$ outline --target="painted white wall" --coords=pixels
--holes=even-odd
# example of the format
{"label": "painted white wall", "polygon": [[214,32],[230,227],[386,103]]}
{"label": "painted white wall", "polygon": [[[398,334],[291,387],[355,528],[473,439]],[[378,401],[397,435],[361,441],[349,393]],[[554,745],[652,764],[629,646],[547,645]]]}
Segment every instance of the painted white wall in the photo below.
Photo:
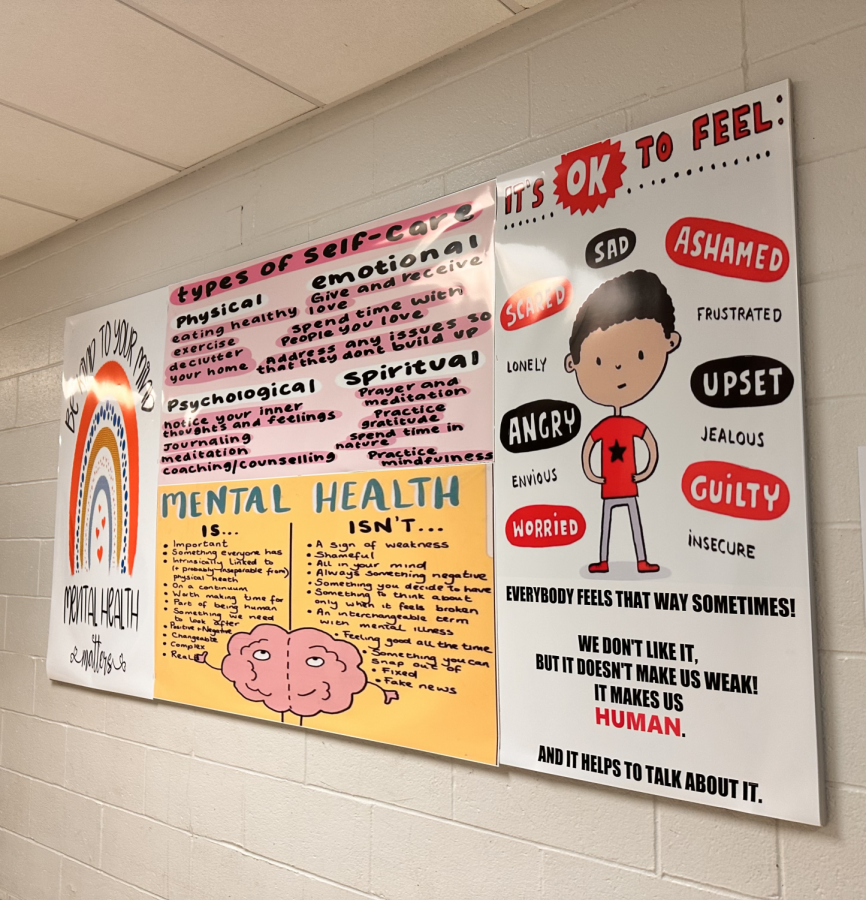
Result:
{"label": "painted white wall", "polygon": [[[863,896],[866,781],[864,617],[856,447],[866,443],[864,313],[864,179],[864,5],[861,0],[567,0],[547,11],[0,263],[0,898],[29,898],[350,898],[546,898],[854,898]],[[786,77],[793,80],[809,452],[830,822],[821,830],[511,770],[496,770],[184,707],[118,697],[49,682],[44,672],[57,454],[59,365],[65,316],[291,245],[496,176],[503,171]]]}

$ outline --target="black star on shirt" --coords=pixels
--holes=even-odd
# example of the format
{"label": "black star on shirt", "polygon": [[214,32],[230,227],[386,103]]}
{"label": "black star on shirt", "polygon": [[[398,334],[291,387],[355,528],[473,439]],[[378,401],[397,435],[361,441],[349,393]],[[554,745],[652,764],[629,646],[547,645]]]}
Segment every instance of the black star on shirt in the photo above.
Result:
{"label": "black star on shirt", "polygon": [[626,450],[626,447],[620,446],[617,439],[615,442],[609,449],[611,456],[611,463],[619,461],[624,461],[624,454]]}

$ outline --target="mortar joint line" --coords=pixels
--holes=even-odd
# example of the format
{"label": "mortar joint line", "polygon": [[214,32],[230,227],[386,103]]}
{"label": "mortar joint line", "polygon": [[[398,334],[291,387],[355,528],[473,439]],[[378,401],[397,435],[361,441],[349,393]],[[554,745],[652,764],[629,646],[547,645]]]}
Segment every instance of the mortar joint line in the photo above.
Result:
{"label": "mortar joint line", "polygon": [[777,818],[774,822],[775,854],[776,876],[776,894],[780,899],[782,896],[782,885],[781,846],[780,823]]}
{"label": "mortar joint line", "polygon": [[[30,836],[20,834],[4,826],[0,826],[0,832],[4,832],[57,855],[62,860],[66,860],[85,867],[103,876],[132,888],[158,900],[165,900],[159,895],[155,894],[148,890],[132,883],[124,880],[90,864],[69,855],[62,851],[41,843]],[[101,865],[101,846],[100,848],[100,867]]]}
{"label": "mortar joint line", "polygon": [[653,796],[653,826],[654,848],[654,864],[655,872],[658,877],[662,877],[661,848],[661,827],[659,801],[658,797]]}
{"label": "mortar joint line", "polygon": [[[538,850],[561,854],[588,862],[648,877],[655,877],[655,872],[652,870],[533,840],[465,822],[445,818],[418,810],[404,807],[370,798],[364,798],[313,785],[301,785],[319,793],[338,796],[368,805],[372,808],[378,807],[452,826],[458,829],[494,836]],[[192,828],[188,830],[165,822],[147,813],[129,809],[102,799],[97,800],[104,808],[113,809],[142,820],[153,822],[174,832],[192,837],[204,837],[193,833]],[[67,786],[45,781],[35,776],[25,775],[26,777],[71,793],[78,794]],[[232,846],[239,846],[227,841],[217,841]],[[738,898],[747,895],[731,894]],[[270,861],[274,861],[267,857],[261,857]],[[286,779],[273,779],[282,781]],[[270,778],[274,776],[262,776]]]}
{"label": "mortar joint line", "polygon": [[242,845],[227,840],[208,837],[204,835],[192,834],[193,840],[203,840],[238,852],[243,855],[310,878],[316,881],[348,890],[362,897],[369,897],[378,900],[379,896],[372,891],[364,891],[356,887],[339,882],[306,869],[258,853]]}

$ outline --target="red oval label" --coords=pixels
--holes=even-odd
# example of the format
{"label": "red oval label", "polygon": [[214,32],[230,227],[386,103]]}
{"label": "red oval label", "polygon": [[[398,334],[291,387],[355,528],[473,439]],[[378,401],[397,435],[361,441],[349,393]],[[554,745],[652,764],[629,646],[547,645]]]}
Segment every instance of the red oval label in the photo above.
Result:
{"label": "red oval label", "polygon": [[560,276],[540,280],[527,284],[511,295],[505,303],[500,313],[500,322],[505,331],[513,331],[535,323],[553,315],[566,308],[572,300],[572,289],[569,280]]}
{"label": "red oval label", "polygon": [[788,269],[790,260],[788,248],[781,239],[771,234],[733,223],[703,218],[687,217],[678,220],[668,230],[665,242],[666,250],[670,258],[680,265],[724,276],[762,282],[772,282],[781,279]]}
{"label": "red oval label", "polygon": [[582,538],[586,530],[586,523],[582,514],[571,506],[542,504],[523,507],[513,512],[508,519],[505,527],[507,540],[514,546],[529,547],[542,547],[561,546],[573,543]]}
{"label": "red oval label", "polygon": [[727,462],[713,461],[701,461],[689,465],[683,476],[681,485],[683,493],[691,505],[699,509],[733,517],[757,520],[768,520],[780,517],[787,511],[790,500],[788,487],[782,479],[761,470],[748,468]]}

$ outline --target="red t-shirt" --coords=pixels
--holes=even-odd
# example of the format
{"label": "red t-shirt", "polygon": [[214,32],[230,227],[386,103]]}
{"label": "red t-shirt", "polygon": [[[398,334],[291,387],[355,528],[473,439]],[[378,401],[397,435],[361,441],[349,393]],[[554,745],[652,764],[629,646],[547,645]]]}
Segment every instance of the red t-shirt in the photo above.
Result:
{"label": "red t-shirt", "polygon": [[602,465],[601,474],[605,481],[602,487],[602,499],[609,499],[638,496],[638,487],[632,478],[636,473],[636,465],[634,447],[634,438],[642,438],[647,429],[645,424],[632,417],[612,415],[599,422],[589,434],[594,442],[602,441]]}

